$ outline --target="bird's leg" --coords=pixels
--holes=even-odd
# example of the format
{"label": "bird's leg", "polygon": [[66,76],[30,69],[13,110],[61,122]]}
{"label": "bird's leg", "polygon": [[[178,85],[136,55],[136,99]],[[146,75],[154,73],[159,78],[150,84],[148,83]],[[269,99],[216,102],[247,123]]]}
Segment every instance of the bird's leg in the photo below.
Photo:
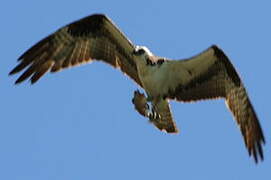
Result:
{"label": "bird's leg", "polygon": [[155,109],[155,106],[153,105],[154,97],[153,97],[149,95],[147,95],[147,99],[146,97],[147,102],[151,102],[151,109],[149,109],[148,114],[148,116],[151,123],[153,120],[160,119],[161,116],[159,115]]}
{"label": "bird's leg", "polygon": [[150,122],[151,122],[157,119],[160,119],[161,117],[156,111],[154,106],[153,105],[150,111],[149,109],[148,113],[147,111],[148,115]]}
{"label": "bird's leg", "polygon": [[138,90],[136,91],[134,91],[134,96],[132,100],[133,103],[135,108],[142,116],[147,117],[148,117],[150,121],[151,121],[160,117],[160,115],[156,112],[154,107],[150,108],[150,105],[147,103],[150,102],[154,99],[151,96],[145,97],[144,93],[140,93],[140,91]]}

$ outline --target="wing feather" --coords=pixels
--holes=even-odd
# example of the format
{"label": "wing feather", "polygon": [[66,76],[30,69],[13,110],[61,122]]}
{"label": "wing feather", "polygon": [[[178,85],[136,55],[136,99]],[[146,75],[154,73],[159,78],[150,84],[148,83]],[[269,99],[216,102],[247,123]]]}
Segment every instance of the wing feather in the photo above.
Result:
{"label": "wing feather", "polygon": [[70,67],[95,60],[99,60],[116,67],[122,66],[119,68],[141,86],[141,83],[137,73],[137,68],[132,53],[134,49],[134,45],[130,42],[106,15],[96,14],[84,18],[60,28],[59,30],[40,41],[24,53],[18,59],[19,63],[9,74],[14,74],[26,69],[16,82],[19,83],[30,77],[32,83],[37,82],[47,71],[56,72],[68,67]]}
{"label": "wing feather", "polygon": [[169,98],[185,102],[216,98],[225,98],[228,107],[232,113],[239,126],[250,156],[252,154],[256,162],[258,162],[258,156],[263,160],[263,155],[262,146],[265,142],[263,133],[259,121],[242,82],[238,74],[228,58],[217,46],[213,46],[202,53],[190,59],[179,61],[179,65],[186,73],[182,82],[176,85],[174,89],[170,89],[168,93]]}

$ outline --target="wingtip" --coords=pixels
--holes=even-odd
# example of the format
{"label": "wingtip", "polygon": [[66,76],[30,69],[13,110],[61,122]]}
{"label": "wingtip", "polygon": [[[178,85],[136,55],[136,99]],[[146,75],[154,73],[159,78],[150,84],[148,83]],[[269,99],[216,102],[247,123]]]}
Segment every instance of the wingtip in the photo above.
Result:
{"label": "wingtip", "polygon": [[30,84],[32,85],[36,83],[40,78],[41,77],[37,78],[33,78],[33,76],[30,80]]}
{"label": "wingtip", "polygon": [[225,54],[224,53],[221,48],[220,48],[216,45],[212,45],[211,47],[214,51],[215,55],[220,58],[227,58]]}
{"label": "wingtip", "polygon": [[17,85],[21,83],[22,81],[19,80],[21,79],[17,79],[14,84]]}
{"label": "wingtip", "polygon": [[12,71],[14,70],[11,71],[7,74],[10,76],[16,73]]}
{"label": "wingtip", "polygon": [[24,53],[20,56],[19,57],[17,60],[17,62],[21,61],[24,57],[26,52]]}
{"label": "wingtip", "polygon": [[261,142],[258,142],[253,148],[249,149],[248,150],[249,157],[251,157],[252,156],[254,160],[255,164],[259,164],[257,163],[265,161],[264,160],[264,155]]}

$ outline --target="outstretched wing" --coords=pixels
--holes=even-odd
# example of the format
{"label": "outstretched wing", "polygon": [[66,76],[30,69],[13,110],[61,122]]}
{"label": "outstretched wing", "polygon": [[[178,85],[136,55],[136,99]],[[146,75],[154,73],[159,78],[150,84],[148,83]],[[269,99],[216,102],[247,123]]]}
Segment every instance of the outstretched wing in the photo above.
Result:
{"label": "outstretched wing", "polygon": [[137,70],[132,53],[134,46],[114,24],[109,18],[101,14],[96,14],[84,18],[63,27],[39,42],[28,50],[18,59],[19,63],[10,73],[10,75],[26,69],[23,74],[19,77],[15,83],[19,83],[30,77],[31,77],[31,83],[35,83],[40,78],[48,71],[54,72],[59,71],[64,68],[70,67],[92,61],[95,59],[104,61],[114,67],[119,68],[141,86],[141,83],[137,73]]}
{"label": "outstretched wing", "polygon": [[169,90],[169,98],[176,99],[183,102],[217,98],[225,98],[227,106],[228,106],[240,127],[249,155],[253,154],[253,156],[256,162],[258,161],[258,155],[263,161],[263,155],[262,146],[265,142],[263,133],[259,122],[257,116],[249,99],[244,86],[235,69],[225,54],[217,46],[213,46],[202,53],[192,58],[182,61],[178,61],[178,66],[183,70],[185,75],[182,79],[182,83],[176,85],[174,89]]}

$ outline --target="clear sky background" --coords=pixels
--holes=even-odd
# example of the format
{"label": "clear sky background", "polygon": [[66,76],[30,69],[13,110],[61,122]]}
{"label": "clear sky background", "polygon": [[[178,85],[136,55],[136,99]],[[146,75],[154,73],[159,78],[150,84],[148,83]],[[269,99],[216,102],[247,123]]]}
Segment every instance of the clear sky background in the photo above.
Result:
{"label": "clear sky background", "polygon": [[[270,179],[271,162],[270,153],[270,96],[271,88],[270,81],[271,51],[270,1],[238,1],[234,0],[220,1],[194,1],[146,1],[142,0],[130,1],[78,0],[74,1],[54,0],[39,1],[35,0],[13,1],[1,2],[0,21],[1,45],[0,88],[1,95],[0,110],[0,179],[23,180],[78,180],[89,179],[93,180],[118,179],[132,180],[145,179],[226,179]],[[223,100],[208,101],[187,104],[172,102],[173,113],[181,132],[177,135],[170,135],[160,132],[135,111],[131,102],[133,91],[139,88],[134,82],[120,72],[103,63],[95,63],[70,69],[54,74],[47,74],[36,84],[32,86],[29,82],[14,86],[17,76],[8,77],[8,73],[16,64],[17,58],[27,49],[41,39],[66,24],[93,13],[106,13],[135,44],[148,46],[152,52],[160,56],[178,59],[190,57],[204,50],[213,44],[219,45],[230,58],[242,78],[262,125],[267,143],[264,148],[265,160],[257,165],[249,157],[239,130],[231,114],[227,109]]]}

